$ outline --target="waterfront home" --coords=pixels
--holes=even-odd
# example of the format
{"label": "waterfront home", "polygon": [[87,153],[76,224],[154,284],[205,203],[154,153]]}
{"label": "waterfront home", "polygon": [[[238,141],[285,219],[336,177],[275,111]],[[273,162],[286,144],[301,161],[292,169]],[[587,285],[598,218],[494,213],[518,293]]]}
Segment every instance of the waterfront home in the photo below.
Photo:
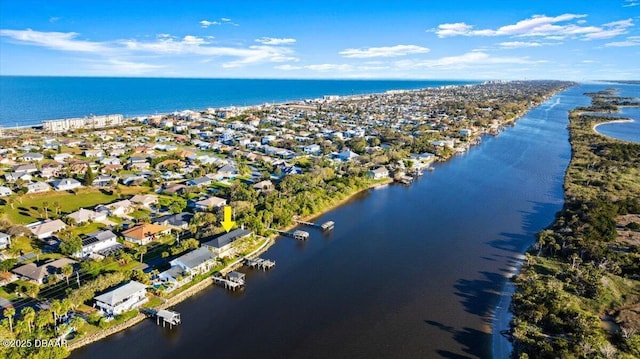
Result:
{"label": "waterfront home", "polygon": [[122,234],[125,240],[141,245],[144,245],[156,239],[160,236],[171,232],[171,227],[150,223],[142,223],[122,232]]}
{"label": "waterfront home", "polygon": [[146,294],[147,285],[134,281],[130,281],[130,282],[108,291],[94,298],[95,304],[98,308],[101,314],[106,317],[111,317],[122,314],[122,313],[139,307],[143,304],[148,301]]}
{"label": "waterfront home", "polygon": [[215,254],[219,257],[225,257],[232,254],[232,249],[231,247],[232,243],[239,239],[241,239],[249,236],[253,233],[242,228],[238,228],[222,235],[214,238],[205,238],[201,240],[203,247],[207,247]]}
{"label": "waterfront home", "polygon": [[99,222],[105,221],[107,218],[107,214],[104,212],[98,212],[91,210],[80,208],[79,210],[69,214],[65,217],[71,219],[77,224],[80,224],[88,221]]}
{"label": "waterfront home", "polygon": [[180,267],[184,276],[192,277],[195,275],[205,273],[211,270],[215,263],[216,257],[210,250],[205,247],[200,247],[169,262],[172,267]]}
{"label": "waterfront home", "polygon": [[158,274],[157,279],[159,281],[166,286],[166,292],[170,292],[176,289],[189,282],[192,278],[179,266],[173,266],[168,269]]}
{"label": "waterfront home", "polygon": [[387,168],[383,166],[379,166],[367,172],[368,176],[375,180],[387,178],[389,177],[389,172]]}
{"label": "waterfront home", "polygon": [[158,224],[171,227],[177,229],[187,229],[190,222],[194,215],[191,213],[184,212],[176,214],[163,216],[154,219],[152,223]]}
{"label": "waterfront home", "polygon": [[82,240],[82,250],[74,254],[75,257],[81,258],[85,258],[96,255],[106,255],[115,251],[123,247],[120,243],[117,242],[117,237],[111,230],[105,230],[93,232],[85,236]]}
{"label": "waterfront home", "polygon": [[50,220],[42,222],[36,222],[26,225],[25,227],[30,230],[35,237],[39,239],[44,239],[50,237],[57,232],[65,228],[66,228],[66,224],[59,219],[55,220]]}
{"label": "waterfront home", "polygon": [[56,191],[62,191],[71,190],[82,187],[82,185],[78,180],[71,178],[64,178],[64,179],[53,181],[51,182],[53,186]]}
{"label": "waterfront home", "polygon": [[158,202],[158,197],[155,195],[149,194],[145,194],[143,195],[135,195],[131,198],[128,200],[132,203],[139,206],[149,208],[153,205],[157,204]]}
{"label": "waterfront home", "polygon": [[0,186],[0,197],[9,196],[13,193],[9,187],[4,186]]}
{"label": "waterfront home", "polygon": [[206,211],[212,209],[217,209],[222,207],[227,204],[227,200],[225,199],[214,196],[208,198],[194,202],[190,202],[193,208],[198,211]]}
{"label": "waterfront home", "polygon": [[9,247],[11,243],[11,236],[8,234],[1,232],[0,233],[0,250],[3,249],[5,249]]}

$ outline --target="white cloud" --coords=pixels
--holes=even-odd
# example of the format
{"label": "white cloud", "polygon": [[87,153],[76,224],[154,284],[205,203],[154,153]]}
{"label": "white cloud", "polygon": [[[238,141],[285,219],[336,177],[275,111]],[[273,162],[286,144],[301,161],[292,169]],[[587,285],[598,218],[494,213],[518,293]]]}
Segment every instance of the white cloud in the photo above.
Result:
{"label": "white cloud", "polygon": [[105,61],[95,62],[89,68],[98,73],[104,73],[120,75],[139,75],[153,72],[166,67],[161,65],[155,65],[146,63],[138,62],[126,61],[118,59],[106,59]]}
{"label": "white cloud", "polygon": [[5,36],[19,43],[23,43],[29,45],[40,46],[52,49],[64,51],[97,53],[110,50],[109,46],[103,43],[80,40],[77,39],[79,34],[74,32],[62,33],[64,32],[42,32],[29,29],[25,30],[17,30],[1,29],[0,36]]}
{"label": "white cloud", "polygon": [[221,21],[226,22],[231,22],[231,19],[227,18],[221,18]]}
{"label": "white cloud", "polygon": [[624,40],[625,41],[612,42],[605,44],[605,47],[629,47],[640,46],[640,36],[631,36]]}
{"label": "white cloud", "polygon": [[53,16],[55,17],[50,17],[49,20],[50,23],[54,23],[59,21],[62,18],[58,17]]}
{"label": "white cloud", "polygon": [[625,0],[625,5],[624,3],[623,7],[634,7],[640,5],[640,1],[639,3],[637,0]]}
{"label": "white cloud", "polygon": [[521,48],[534,47],[538,47],[542,46],[542,44],[538,42],[527,42],[517,41],[513,41],[511,42],[505,42],[499,43],[500,46],[504,48]]}
{"label": "white cloud", "polygon": [[236,47],[214,46],[204,38],[192,35],[187,35],[180,39],[168,34],[159,34],[154,41],[141,41],[133,39],[104,42],[96,42],[77,39],[78,33],[44,32],[29,30],[0,30],[0,36],[8,37],[17,43],[49,48],[55,50],[69,52],[81,52],[105,58],[110,58],[116,55],[123,59],[127,56],[134,56],[139,54],[168,55],[178,56],[189,55],[208,57],[231,57],[236,59],[224,64],[225,67],[234,67],[263,62],[279,62],[298,61],[293,55],[294,51],[288,47],[261,45],[245,47]]}
{"label": "white cloud", "polygon": [[255,39],[255,41],[266,45],[285,45],[292,44],[296,43],[296,39],[290,38],[281,38],[261,37],[263,38]]}
{"label": "white cloud", "polygon": [[[562,15],[551,17],[544,15],[535,15],[530,18],[519,21],[517,23],[503,26],[496,29],[481,29],[477,30],[471,25],[461,22],[440,24],[437,29],[427,30],[435,33],[441,38],[456,36],[502,36],[525,37],[544,37],[550,39],[560,40],[569,37],[576,37],[586,40],[606,39],[627,33],[627,28],[632,27],[633,25],[632,19],[621,20],[608,23],[598,26],[580,26],[585,23],[584,18],[588,15],[582,14],[562,14]],[[575,23],[567,23],[567,22],[575,20]]]}
{"label": "white cloud", "polygon": [[346,72],[351,71],[353,70],[353,66],[348,64],[332,64],[327,63],[323,64],[316,64],[304,66],[304,68],[315,71],[325,72],[330,71],[335,71]]}
{"label": "white cloud", "polygon": [[420,54],[427,53],[431,50],[428,48],[415,45],[395,45],[397,46],[381,47],[374,47],[357,49],[353,48],[345,49],[338,54],[348,58],[364,58],[387,57],[395,57],[404,56],[412,54]]}
{"label": "white cloud", "polygon": [[202,28],[207,28],[211,26],[212,25],[221,25],[221,23],[216,21],[203,20],[199,22]]}
{"label": "white cloud", "polygon": [[283,64],[285,65],[280,65],[273,67],[276,69],[288,71],[296,70],[300,70],[304,68],[305,67],[300,66],[296,66],[289,64]]}
{"label": "white cloud", "polygon": [[397,69],[402,69],[434,68],[439,69],[458,69],[478,66],[498,64],[533,64],[537,62],[532,61],[525,57],[493,57],[486,53],[481,51],[472,51],[461,55],[444,57],[439,59],[418,61],[412,60],[405,60],[394,62]]}

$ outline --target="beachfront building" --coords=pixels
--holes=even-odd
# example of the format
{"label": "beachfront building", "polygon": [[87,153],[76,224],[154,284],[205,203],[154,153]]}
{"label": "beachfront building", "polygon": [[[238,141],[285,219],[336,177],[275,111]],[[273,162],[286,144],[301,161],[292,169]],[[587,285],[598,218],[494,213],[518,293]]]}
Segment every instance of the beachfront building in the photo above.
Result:
{"label": "beachfront building", "polygon": [[43,129],[49,132],[58,133],[67,132],[79,129],[93,129],[117,126],[124,124],[124,117],[120,114],[113,114],[111,115],[95,116],[80,118],[72,118],[43,121]]}
{"label": "beachfront building", "polygon": [[143,304],[148,301],[146,294],[147,285],[134,281],[130,281],[130,282],[95,297],[95,306],[97,306],[101,314],[106,317],[113,317],[122,313],[139,307]]}
{"label": "beachfront building", "polygon": [[210,249],[213,253],[219,257],[224,257],[234,254],[231,246],[236,240],[244,238],[250,236],[253,232],[241,228],[239,228],[215,238],[210,239],[206,238],[202,240],[202,246]]}

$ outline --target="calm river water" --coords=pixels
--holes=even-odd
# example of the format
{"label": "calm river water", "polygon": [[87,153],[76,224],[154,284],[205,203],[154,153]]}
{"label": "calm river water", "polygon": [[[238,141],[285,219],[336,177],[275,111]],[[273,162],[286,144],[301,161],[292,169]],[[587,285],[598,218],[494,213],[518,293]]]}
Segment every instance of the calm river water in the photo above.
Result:
{"label": "calm river water", "polygon": [[[278,262],[273,270],[266,273],[248,270],[246,289],[241,293],[231,294],[213,286],[173,308],[182,314],[182,325],[171,330],[160,327],[151,320],[74,352],[72,358],[382,358],[472,358],[508,355],[508,343],[498,334],[492,337],[492,317],[508,278],[524,249],[532,244],[536,232],[550,224],[563,202],[562,178],[570,157],[567,129],[567,110],[590,102],[582,93],[602,89],[606,85],[585,85],[568,90],[544,103],[497,137],[486,137],[480,146],[436,168],[409,187],[395,185],[365,192],[347,204],[320,217],[317,221],[335,220],[335,230],[327,236],[311,229],[311,238],[305,243],[282,237],[263,257]],[[499,323],[508,322],[506,311],[498,311]],[[509,306],[503,299],[499,307]]]}

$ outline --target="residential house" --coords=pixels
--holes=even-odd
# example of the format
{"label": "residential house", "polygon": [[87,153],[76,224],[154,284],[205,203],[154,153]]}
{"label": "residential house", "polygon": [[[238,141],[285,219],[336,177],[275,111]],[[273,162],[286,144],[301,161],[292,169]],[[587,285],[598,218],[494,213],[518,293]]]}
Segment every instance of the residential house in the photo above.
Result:
{"label": "residential house", "polygon": [[194,215],[192,213],[185,212],[181,213],[163,216],[156,218],[152,223],[168,226],[178,229],[187,229],[190,222]]}
{"label": "residential house", "polygon": [[149,194],[146,194],[142,195],[135,195],[131,198],[129,199],[131,203],[135,204],[136,205],[148,208],[158,203],[158,197],[155,195]]}
{"label": "residential house", "polygon": [[227,200],[225,199],[214,196],[208,198],[194,202],[190,202],[191,206],[196,210],[201,211],[205,211],[213,209],[218,209],[227,204]]}
{"label": "residential house", "polygon": [[65,163],[66,160],[74,157],[73,156],[73,155],[69,153],[59,153],[53,156],[53,160],[59,163]]}
{"label": "residential house", "polygon": [[273,190],[274,188],[273,182],[270,180],[263,180],[253,185],[253,188],[258,191],[262,191],[265,192]]}
{"label": "residential house", "polygon": [[124,239],[137,244],[144,245],[164,234],[169,234],[171,231],[171,227],[150,223],[143,223],[133,227],[122,232]]}
{"label": "residential house", "polygon": [[346,162],[347,161],[353,160],[359,157],[359,155],[353,152],[349,149],[346,149],[341,152],[335,155],[335,157],[342,161]]}
{"label": "residential house", "polygon": [[24,161],[28,161],[30,162],[35,161],[41,161],[44,159],[44,155],[43,155],[39,153],[29,152],[19,157]]}
{"label": "residential house", "polygon": [[117,178],[113,176],[107,175],[99,175],[93,180],[91,185],[95,187],[102,188],[107,188],[113,186],[116,182],[117,184]]}
{"label": "residential house", "polygon": [[303,146],[303,149],[304,153],[311,155],[319,155],[322,153],[321,148],[318,144],[310,144],[312,145]]}
{"label": "residential house", "polygon": [[122,178],[122,183],[127,186],[138,185],[146,181],[147,179],[145,176],[141,175],[130,175]]}
{"label": "residential house", "polygon": [[231,246],[236,240],[250,236],[252,232],[242,228],[238,228],[222,235],[214,238],[209,239],[207,238],[202,240],[202,246],[210,249],[215,254],[219,257],[224,257],[232,254],[232,250]]}
{"label": "residential house", "polygon": [[65,178],[60,180],[52,181],[53,188],[57,191],[62,191],[71,190],[82,187],[82,185],[78,180],[71,178]]}
{"label": "residential house", "polygon": [[40,193],[49,191],[51,188],[47,183],[41,182],[35,182],[27,184],[27,193]]}
{"label": "residential house", "polygon": [[98,212],[91,210],[80,208],[80,209],[66,216],[68,218],[73,219],[76,224],[79,224],[90,221],[97,222],[101,222],[107,220],[107,214],[104,212]]}
{"label": "residential house", "polygon": [[9,187],[4,186],[0,186],[0,197],[9,196],[13,193]]}
{"label": "residential house", "polygon": [[108,317],[119,315],[125,312],[139,307],[143,304],[148,301],[146,294],[146,285],[136,281],[130,281],[130,282],[108,291],[94,298],[96,305],[103,316]]}
{"label": "residential house", "polygon": [[387,178],[389,177],[389,172],[386,167],[382,166],[379,166],[367,172],[368,176],[375,180]]}
{"label": "residential house", "polygon": [[51,275],[61,275],[61,268],[67,265],[75,265],[77,262],[69,258],[60,258],[48,262],[39,266],[34,263],[29,263],[13,269],[11,272],[15,274],[21,279],[29,281],[40,285],[47,281],[47,278]]}
{"label": "residential house", "polygon": [[21,180],[25,182],[31,182],[33,178],[31,174],[27,173],[8,172],[4,175],[6,182],[11,183],[13,183],[19,180]]}
{"label": "residential house", "polygon": [[0,233],[0,250],[3,249],[5,249],[9,247],[11,243],[11,236],[8,234],[1,232]]}
{"label": "residential house", "polygon": [[17,174],[20,174],[33,173],[38,171],[37,167],[33,164],[22,164],[24,165],[20,165],[13,168],[13,172]]}
{"label": "residential house", "polygon": [[170,195],[177,194],[183,194],[188,186],[181,184],[169,184],[171,185],[166,185],[163,190],[163,193],[166,194]]}
{"label": "residential house", "polygon": [[239,171],[238,168],[232,165],[227,164],[219,169],[218,170],[216,174],[216,178],[219,179],[233,179],[239,175]]}
{"label": "residential house", "polygon": [[117,242],[117,236],[109,230],[92,232],[82,239],[82,250],[74,255],[79,258],[86,258],[95,254],[104,255],[115,251],[123,247],[120,243]]}
{"label": "residential house", "polygon": [[187,181],[187,185],[190,186],[196,186],[194,187],[202,186],[206,186],[211,184],[213,179],[207,176],[203,176]]}
{"label": "residential house", "polygon": [[124,218],[128,217],[127,214],[133,212],[134,208],[132,203],[126,199],[120,201],[114,202],[106,205],[102,205],[96,206],[95,210],[99,212],[107,212],[109,215],[117,217],[124,217]]}
{"label": "residential house", "polygon": [[84,156],[88,158],[100,158],[104,157],[104,151],[99,149],[94,149],[96,150],[85,150],[84,152]]}
{"label": "residential house", "polygon": [[212,252],[205,247],[200,247],[169,262],[171,266],[178,266],[192,275],[204,273],[208,272],[212,268],[216,258]]}
{"label": "residential house", "polygon": [[26,226],[31,232],[31,233],[39,239],[44,239],[50,237],[55,233],[65,228],[66,228],[66,224],[59,219],[41,222],[37,222],[26,225]]}
{"label": "residential house", "polygon": [[45,166],[47,167],[43,167],[40,171],[40,177],[48,179],[52,177],[58,177],[60,174],[60,166]]}

